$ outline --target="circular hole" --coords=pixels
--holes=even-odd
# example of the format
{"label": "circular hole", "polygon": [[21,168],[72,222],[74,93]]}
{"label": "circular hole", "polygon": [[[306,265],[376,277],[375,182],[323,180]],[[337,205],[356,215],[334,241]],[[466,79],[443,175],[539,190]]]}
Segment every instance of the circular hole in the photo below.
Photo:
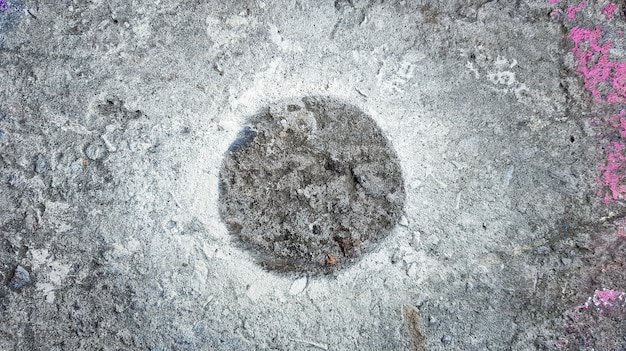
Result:
{"label": "circular hole", "polygon": [[372,119],[355,106],[325,97],[306,97],[299,100],[276,103],[250,118],[226,153],[220,172],[220,215],[232,234],[247,248],[252,250],[260,264],[272,271],[291,272],[329,273],[352,264],[389,233],[399,218],[405,201],[405,190],[398,158],[387,139]]}

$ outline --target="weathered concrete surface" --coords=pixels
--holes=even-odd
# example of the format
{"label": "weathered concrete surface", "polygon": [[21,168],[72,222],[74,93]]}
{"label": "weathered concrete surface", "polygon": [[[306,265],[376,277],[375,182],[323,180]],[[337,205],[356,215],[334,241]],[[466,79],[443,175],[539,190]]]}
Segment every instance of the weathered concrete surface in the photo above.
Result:
{"label": "weathered concrete surface", "polygon": [[[604,127],[589,122],[608,108],[592,104],[571,55],[566,12],[550,13],[567,5],[538,1],[432,1],[403,2],[354,1],[208,2],[186,1],[10,1],[0,16],[0,344],[1,350],[273,350],[486,350],[583,349],[585,342],[600,349],[621,350],[625,315],[612,311],[609,323],[596,314],[582,329],[568,324],[565,314],[604,286],[623,291],[624,242],[608,240],[614,231],[610,221],[624,212],[619,203],[603,204],[597,185]],[[397,153],[406,189],[404,213],[387,238],[353,265],[328,276],[286,275],[264,270],[230,235],[218,212],[219,171],[225,154],[249,116],[280,99],[314,95],[330,96],[357,106],[373,118]],[[581,10],[591,24],[597,9],[590,6]]]}

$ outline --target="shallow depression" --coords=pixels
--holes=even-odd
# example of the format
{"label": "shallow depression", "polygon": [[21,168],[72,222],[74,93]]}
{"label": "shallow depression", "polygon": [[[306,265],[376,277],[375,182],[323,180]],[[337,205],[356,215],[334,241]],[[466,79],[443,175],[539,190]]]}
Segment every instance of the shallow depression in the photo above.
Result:
{"label": "shallow depression", "polygon": [[356,107],[327,97],[306,97],[301,99],[276,103],[250,118],[228,150],[220,170],[220,213],[230,232],[255,253],[258,262],[269,270],[291,272],[330,273],[355,261],[389,233],[399,219],[405,200],[404,184],[398,159],[389,142],[372,119]]}

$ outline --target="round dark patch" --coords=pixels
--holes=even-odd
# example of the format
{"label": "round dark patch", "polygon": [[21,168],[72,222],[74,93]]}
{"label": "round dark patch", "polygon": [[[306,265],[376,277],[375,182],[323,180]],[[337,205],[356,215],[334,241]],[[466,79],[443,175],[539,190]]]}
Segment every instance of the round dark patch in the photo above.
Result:
{"label": "round dark patch", "polygon": [[386,236],[400,217],[405,198],[404,186],[399,163],[396,154],[373,120],[356,107],[329,98],[307,97],[300,100],[285,102],[273,105],[251,118],[230,147],[224,159],[220,173],[220,213],[230,232],[256,253],[258,261],[269,270],[293,272],[328,273],[352,263],[375,243]]}

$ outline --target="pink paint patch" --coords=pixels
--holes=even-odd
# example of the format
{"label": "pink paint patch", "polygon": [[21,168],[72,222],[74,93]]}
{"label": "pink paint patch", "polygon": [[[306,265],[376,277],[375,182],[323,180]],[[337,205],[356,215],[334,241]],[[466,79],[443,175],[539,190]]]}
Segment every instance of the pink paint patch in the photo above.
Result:
{"label": "pink paint patch", "polygon": [[616,30],[615,32],[617,36],[622,37],[623,37],[623,31],[621,30]]}
{"label": "pink paint patch", "polygon": [[612,18],[614,13],[617,8],[617,5],[611,2],[610,2],[602,8],[601,13],[604,14],[604,15],[607,20]]}
{"label": "pink paint patch", "polygon": [[613,302],[617,302],[616,300],[623,300],[626,294],[623,292],[607,289],[600,291],[596,290],[593,297],[593,302],[595,306],[599,306],[608,307],[612,306]]}
{"label": "pink paint patch", "polygon": [[607,119],[610,125],[619,132],[620,136],[621,137],[626,139],[626,110],[621,110],[620,112],[611,116]]}
{"label": "pink paint patch", "polygon": [[574,19],[576,15],[577,12],[585,6],[585,2],[583,1],[582,1],[577,5],[568,7],[566,11],[567,15],[569,19]]}
{"label": "pink paint patch", "polygon": [[[569,37],[573,40],[575,45],[572,51],[578,63],[576,71],[582,74],[584,79],[584,87],[591,92],[594,101],[599,102],[605,101],[611,103],[626,103],[626,62],[613,61],[609,58],[609,54],[612,43],[609,41],[602,42],[602,29],[598,26],[592,29],[580,27],[576,26],[570,30]],[[599,90],[604,89],[604,94]]]}
{"label": "pink paint patch", "polygon": [[[573,308],[572,313],[567,313],[568,321],[565,326],[565,330],[568,335],[573,333],[577,334],[576,339],[582,338],[587,346],[591,346],[593,342],[589,337],[591,336],[586,329],[590,319],[593,314],[604,316],[608,312],[613,311],[617,313],[623,312],[626,305],[626,292],[607,289],[595,290],[593,295],[587,298],[586,302]],[[565,346],[573,339],[569,336],[564,336],[554,341],[556,347]]]}
{"label": "pink paint patch", "polygon": [[[577,61],[576,71],[582,74],[584,86],[591,94],[594,102],[626,103],[626,63],[609,59],[611,41],[602,41],[602,29],[598,25],[594,28],[584,28],[576,26],[570,30],[569,37],[573,40],[574,44],[572,51]],[[618,141],[608,144],[606,165],[600,167],[601,175],[601,181],[609,190],[604,197],[604,202],[626,198],[626,143],[622,141]],[[608,118],[609,122],[623,140],[626,140],[626,109]]]}
{"label": "pink paint patch", "polygon": [[558,3],[559,0],[548,0],[548,2],[553,3]]}
{"label": "pink paint patch", "polygon": [[[604,308],[613,306],[613,304],[624,305],[626,297],[626,292],[608,289],[601,290],[596,290],[591,298],[590,296],[585,303],[574,308],[574,311],[578,313],[582,313],[589,308],[592,304],[596,306],[596,310],[601,314],[604,312]],[[577,321],[581,315],[577,314],[573,316],[573,321]]]}
{"label": "pink paint patch", "polygon": [[626,185],[624,183],[626,172],[626,156],[622,154],[622,150],[626,149],[626,143],[622,142],[611,142],[609,147],[613,149],[608,152],[606,165],[600,167],[602,174],[601,178],[604,185],[608,187],[609,191],[604,198],[604,202],[607,203],[611,200],[620,200],[626,192]]}

